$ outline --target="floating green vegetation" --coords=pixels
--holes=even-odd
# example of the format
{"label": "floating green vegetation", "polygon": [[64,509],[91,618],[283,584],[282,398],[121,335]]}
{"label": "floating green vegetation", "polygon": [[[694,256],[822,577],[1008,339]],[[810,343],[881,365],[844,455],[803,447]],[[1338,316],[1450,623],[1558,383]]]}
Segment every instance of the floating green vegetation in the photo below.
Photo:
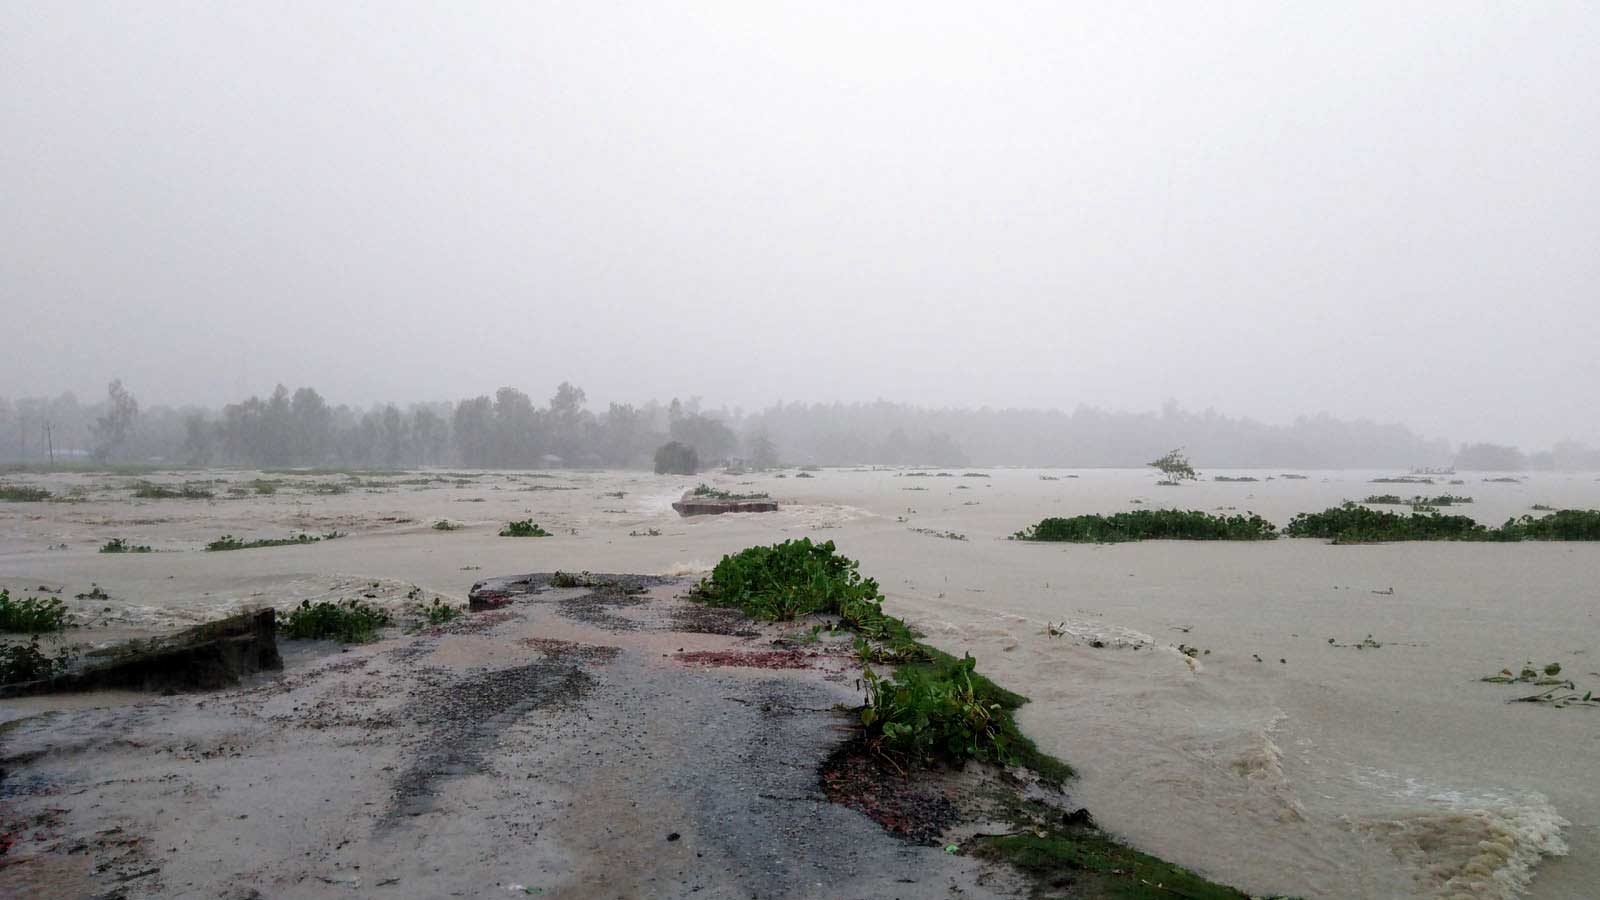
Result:
{"label": "floating green vegetation", "polygon": [[261,539],[248,541],[226,534],[217,540],[209,543],[204,547],[208,551],[222,551],[239,550],[281,546],[309,544],[343,537],[345,534],[335,530],[319,535],[303,533],[280,539]]}
{"label": "floating green vegetation", "polygon": [[118,537],[110,540],[99,548],[99,553],[148,553],[153,552],[151,547],[147,545],[137,545],[129,544],[125,539]]}
{"label": "floating green vegetation", "polygon": [[145,481],[141,481],[135,487],[132,496],[143,499],[210,499],[214,497],[213,491],[195,484],[186,483],[176,488]]}
{"label": "floating green vegetation", "polygon": [[306,493],[321,495],[338,495],[347,493],[349,489],[348,484],[337,482],[314,482],[305,486]]}
{"label": "floating green vegetation", "polygon": [[644,531],[633,530],[629,532],[629,537],[638,537],[643,536],[654,537],[661,536],[661,530],[654,528],[649,528]]}
{"label": "floating green vegetation", "polygon": [[1403,498],[1394,494],[1381,494],[1379,495],[1370,495],[1363,499],[1362,503],[1377,505],[1409,505],[1413,507],[1442,507],[1473,503],[1473,497],[1445,494],[1432,497],[1416,495],[1409,498]]}
{"label": "floating green vegetation", "polygon": [[1500,541],[1543,540],[1587,541],[1600,539],[1600,510],[1564,510],[1539,518],[1525,515],[1493,528],[1478,523],[1469,517],[1417,511],[1409,515],[1373,510],[1348,502],[1320,513],[1303,513],[1294,517],[1283,531],[1287,536],[1331,538],[1335,543],[1344,544],[1399,541],[1440,540]]}
{"label": "floating green vegetation", "polygon": [[249,486],[257,495],[271,495],[276,494],[278,482],[260,479],[254,479]]}
{"label": "floating green vegetation", "polygon": [[1236,483],[1259,482],[1258,478],[1251,476],[1213,476],[1212,481],[1216,482],[1231,483]]}
{"label": "floating green vegetation", "polygon": [[82,600],[96,600],[101,601],[110,599],[110,595],[106,592],[96,583],[92,582],[90,590],[86,592],[81,592],[74,595],[75,599]]}
{"label": "floating green vegetation", "polygon": [[439,519],[431,526],[434,530],[447,531],[451,531],[458,530],[463,527],[461,524],[448,519]]}
{"label": "floating green vegetation", "polygon": [[545,530],[531,520],[510,521],[498,534],[503,537],[542,537],[551,536],[551,533]]}
{"label": "floating green vegetation", "polygon": [[912,528],[911,530],[917,533],[945,539],[963,541],[968,540],[967,535],[952,531],[943,531],[925,528]]}
{"label": "floating green vegetation", "polygon": [[1309,477],[1303,474],[1291,473],[1280,473],[1279,477],[1288,480],[1305,480]]}
{"label": "floating green vegetation", "polygon": [[1013,540],[1100,543],[1168,539],[1185,540],[1270,540],[1276,538],[1276,526],[1255,514],[1223,516],[1192,510],[1140,509],[1107,515],[1089,514],[1065,518],[1051,517],[1012,536]]}
{"label": "floating green vegetation", "polygon": [[44,653],[40,648],[38,638],[34,638],[25,644],[0,644],[0,685],[8,685],[55,678],[65,673],[75,658],[75,653],[65,646],[52,655]]}
{"label": "floating green vegetation", "polygon": [[1371,479],[1369,483],[1392,484],[1434,484],[1434,479],[1421,476],[1407,475],[1403,476],[1382,477]]}
{"label": "floating green vegetation", "polygon": [[380,628],[391,625],[391,617],[386,611],[358,600],[346,600],[339,602],[321,601],[314,604],[308,599],[281,619],[280,629],[285,636],[294,639],[319,639],[334,640],[346,643],[365,643],[376,639]]}
{"label": "floating green vegetation", "polygon": [[991,477],[988,473],[974,472],[964,472],[961,477],[968,478],[989,478]]}
{"label": "floating green vegetation", "polygon": [[1520,483],[1520,479],[1515,477],[1502,476],[1481,479],[1485,483]]}
{"label": "floating green vegetation", "polygon": [[1556,507],[1544,504],[1533,504],[1530,508],[1535,511],[1540,511],[1551,512],[1558,511]]}
{"label": "floating green vegetation", "polygon": [[53,496],[50,490],[22,485],[0,484],[0,501],[11,502],[41,502],[50,500]]}
{"label": "floating green vegetation", "polygon": [[0,590],[0,632],[34,634],[61,631],[71,624],[71,619],[62,601],[53,596],[42,597],[12,598],[8,590]]}
{"label": "floating green vegetation", "polygon": [[769,494],[764,492],[746,493],[731,492],[710,487],[709,485],[702,483],[691,491],[691,496],[710,499],[735,501],[742,500],[770,499]]}
{"label": "floating green vegetation", "polygon": [[[808,472],[802,471],[796,473],[795,478],[800,479],[810,479],[815,477],[814,475]],[[784,477],[781,473],[776,477]]]}
{"label": "floating green vegetation", "polygon": [[1600,698],[1596,698],[1590,689],[1579,695],[1577,686],[1569,679],[1561,678],[1562,666],[1558,663],[1549,663],[1538,669],[1530,660],[1515,674],[1507,667],[1498,674],[1481,678],[1481,682],[1510,685],[1526,684],[1547,689],[1529,695],[1512,698],[1510,702],[1520,702],[1544,704],[1557,708],[1578,707],[1600,707]]}
{"label": "floating green vegetation", "polygon": [[1382,649],[1383,643],[1374,639],[1373,635],[1369,633],[1365,638],[1358,642],[1350,643],[1340,643],[1335,638],[1329,637],[1327,643],[1331,646],[1341,648],[1352,648],[1360,650],[1371,649]]}

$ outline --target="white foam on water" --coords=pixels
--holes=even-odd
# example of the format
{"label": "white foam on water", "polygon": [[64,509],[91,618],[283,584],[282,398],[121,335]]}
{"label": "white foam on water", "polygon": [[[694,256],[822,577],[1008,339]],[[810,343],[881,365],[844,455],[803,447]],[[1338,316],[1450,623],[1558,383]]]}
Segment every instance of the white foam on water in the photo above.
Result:
{"label": "white foam on water", "polygon": [[661,570],[658,574],[669,577],[694,575],[708,573],[713,567],[700,559],[685,561],[675,561]]}
{"label": "white foam on water", "polygon": [[1364,818],[1355,822],[1356,829],[1380,836],[1397,858],[1413,870],[1421,895],[1442,900],[1513,900],[1525,891],[1534,878],[1538,863],[1546,856],[1565,856],[1569,850],[1562,833],[1570,824],[1542,794],[1530,793],[1518,796],[1437,788],[1413,778],[1402,778],[1391,773],[1371,769],[1360,780],[1397,798],[1421,804],[1389,816]]}

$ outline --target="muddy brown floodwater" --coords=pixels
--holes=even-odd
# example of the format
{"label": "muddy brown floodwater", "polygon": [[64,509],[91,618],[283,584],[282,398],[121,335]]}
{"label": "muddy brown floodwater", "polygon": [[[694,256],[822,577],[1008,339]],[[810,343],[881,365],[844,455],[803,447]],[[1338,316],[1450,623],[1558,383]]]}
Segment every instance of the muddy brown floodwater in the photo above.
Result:
{"label": "muddy brown floodwater", "polygon": [[[87,624],[74,640],[104,640],[170,629],[248,606],[359,596],[403,610],[413,589],[460,603],[482,576],[562,569],[700,576],[726,552],[798,536],[833,540],[883,585],[891,607],[949,652],[971,651],[996,680],[1033,698],[1018,720],[1040,744],[1081,771],[1072,791],[1105,828],[1152,852],[1248,890],[1313,898],[1593,898],[1600,876],[1599,710],[1509,702],[1519,689],[1478,680],[1506,668],[1557,663],[1581,690],[1600,689],[1600,546],[1588,544],[1411,544],[1350,547],[1288,539],[1256,544],[1153,542],[1112,546],[1023,544],[1004,538],[1041,517],[1161,506],[1258,512],[1274,522],[1373,493],[1470,494],[1474,503],[1451,509],[1494,524],[1542,505],[1600,509],[1600,485],[1591,474],[1531,474],[1506,483],[1467,473],[1429,485],[1370,484],[1381,472],[1229,472],[1262,480],[1157,487],[1148,471],[982,470],[983,478],[830,468],[807,480],[764,474],[686,478],[617,472],[425,473],[364,478],[344,493],[319,493],[345,478],[228,471],[157,476],[156,481],[218,479],[215,501],[132,500],[132,479],[103,475],[20,476],[80,502],[0,505],[0,586],[24,593],[56,588]],[[402,698],[384,677],[366,683],[362,715],[395,717],[379,741],[346,747],[330,741],[325,760],[387,752],[388,745],[437,739],[407,714],[445,723],[452,704],[516,695],[535,705],[591,689],[535,648],[491,649],[464,636],[429,650],[451,671],[521,660],[528,670],[455,696],[429,695],[425,671]],[[324,801],[365,808],[396,823],[384,839],[428,846],[404,828],[418,810],[357,777],[338,783],[338,766],[306,774],[306,795],[281,798],[289,819]],[[783,503],[778,512],[681,519],[669,504],[702,480],[726,491],[766,491]],[[433,797],[439,774],[471,770],[484,742],[505,737],[469,729],[396,777]],[[215,857],[232,864],[307,851],[272,831],[248,852],[223,846],[258,831],[224,818],[205,823]],[[251,539],[338,529],[349,536],[310,545],[215,553],[200,548],[225,533]],[[173,752],[226,757],[231,744],[263,739],[259,722],[186,751],[183,734],[168,735]],[[57,702],[60,723],[84,715],[85,698],[0,703],[0,717],[14,720]],[[154,728],[176,697],[116,707],[121,729]],[[449,838],[461,847],[493,846],[497,830],[547,828],[533,813]],[[272,715],[349,715],[288,688]],[[553,794],[542,801],[623,812],[621,797]],[[534,518],[551,538],[497,538],[506,520]],[[152,554],[100,555],[95,548],[114,536],[155,549]],[[228,497],[228,486],[277,478],[276,494]],[[292,661],[286,685],[328,660]],[[681,674],[701,671],[692,660],[666,660]],[[95,583],[110,600],[75,600]],[[296,765],[291,745],[272,766]],[[626,840],[656,840],[618,826]],[[772,662],[763,677],[792,672]],[[352,665],[373,651],[344,653]]]}

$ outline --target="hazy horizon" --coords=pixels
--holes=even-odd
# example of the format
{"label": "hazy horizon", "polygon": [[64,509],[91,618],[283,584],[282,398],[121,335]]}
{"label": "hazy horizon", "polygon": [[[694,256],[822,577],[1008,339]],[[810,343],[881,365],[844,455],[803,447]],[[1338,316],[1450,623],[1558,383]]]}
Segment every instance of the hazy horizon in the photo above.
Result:
{"label": "hazy horizon", "polygon": [[145,403],[219,405],[285,385],[313,385],[333,402],[452,400],[515,384],[539,397],[563,379],[586,388],[591,406],[700,395],[712,407],[885,399],[931,407],[1156,410],[1168,401],[1275,425],[1313,414],[1404,424],[1425,437],[1546,447],[1566,437],[1600,446],[1592,404],[1600,385],[1600,90],[1600,15],[1592,5],[1232,5],[1221,11],[1181,7],[1016,5],[982,12],[955,5],[499,5],[438,9],[424,4],[224,6],[177,2],[153,6],[11,4],[0,11],[0,247],[0,309],[10,338],[0,396],[73,393],[95,403],[117,376]]}

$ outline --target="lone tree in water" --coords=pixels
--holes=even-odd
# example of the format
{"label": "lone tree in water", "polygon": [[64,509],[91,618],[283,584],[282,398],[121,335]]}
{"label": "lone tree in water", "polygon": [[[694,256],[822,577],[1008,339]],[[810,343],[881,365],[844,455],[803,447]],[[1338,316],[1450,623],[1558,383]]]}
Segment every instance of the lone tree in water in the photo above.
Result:
{"label": "lone tree in water", "polygon": [[698,455],[694,448],[674,440],[656,449],[654,460],[654,469],[657,474],[680,474],[691,475],[696,473],[699,467]]}
{"label": "lone tree in water", "polygon": [[1180,484],[1182,480],[1198,480],[1199,475],[1185,457],[1180,448],[1170,451],[1147,465],[1158,469],[1164,476],[1157,484],[1175,486]]}

